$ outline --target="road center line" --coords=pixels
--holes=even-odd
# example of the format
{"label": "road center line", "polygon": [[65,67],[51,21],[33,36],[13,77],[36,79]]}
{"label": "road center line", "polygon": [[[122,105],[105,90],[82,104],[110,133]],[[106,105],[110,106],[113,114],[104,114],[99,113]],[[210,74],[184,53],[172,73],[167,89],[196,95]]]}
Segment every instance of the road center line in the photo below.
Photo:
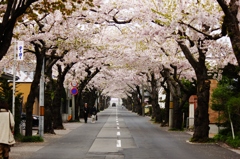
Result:
{"label": "road center line", "polygon": [[117,140],[117,144],[116,147],[121,147],[121,140]]}

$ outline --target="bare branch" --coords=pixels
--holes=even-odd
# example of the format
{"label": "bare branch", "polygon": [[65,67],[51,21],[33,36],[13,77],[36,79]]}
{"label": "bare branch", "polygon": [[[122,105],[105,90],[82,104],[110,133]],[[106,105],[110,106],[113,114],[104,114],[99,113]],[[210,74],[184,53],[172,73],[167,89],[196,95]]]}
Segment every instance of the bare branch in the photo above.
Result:
{"label": "bare branch", "polygon": [[201,31],[189,24],[187,24],[182,21],[180,21],[179,24],[182,24],[186,26],[199,33],[202,34],[207,38],[205,39],[216,40],[222,38],[222,35],[220,34],[218,34],[214,36],[208,34]]}

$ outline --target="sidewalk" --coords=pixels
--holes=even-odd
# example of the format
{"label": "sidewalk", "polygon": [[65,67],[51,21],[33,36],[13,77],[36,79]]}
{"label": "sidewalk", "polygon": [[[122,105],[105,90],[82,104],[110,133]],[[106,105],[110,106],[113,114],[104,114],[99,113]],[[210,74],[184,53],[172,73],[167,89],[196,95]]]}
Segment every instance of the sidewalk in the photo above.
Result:
{"label": "sidewalk", "polygon": [[[218,145],[225,148],[237,153],[238,154],[240,154],[240,148],[236,149],[233,148],[224,143],[217,143]],[[216,134],[217,133],[209,133],[209,138],[213,138]],[[191,135],[193,135],[193,132],[191,131],[187,131],[185,132]]]}
{"label": "sidewalk", "polygon": [[[68,123],[63,123],[65,129],[63,130],[54,130],[56,134],[44,134],[43,139],[44,137],[44,142],[40,142],[36,143],[32,142],[33,143],[25,142],[17,142],[11,149],[10,155],[10,159],[23,159],[29,156],[33,153],[37,151],[47,145],[51,142],[53,142],[58,139],[62,137],[70,132],[75,129],[79,127],[84,123],[82,122],[70,122]],[[38,132],[35,130],[33,130],[33,134],[35,134]]]}

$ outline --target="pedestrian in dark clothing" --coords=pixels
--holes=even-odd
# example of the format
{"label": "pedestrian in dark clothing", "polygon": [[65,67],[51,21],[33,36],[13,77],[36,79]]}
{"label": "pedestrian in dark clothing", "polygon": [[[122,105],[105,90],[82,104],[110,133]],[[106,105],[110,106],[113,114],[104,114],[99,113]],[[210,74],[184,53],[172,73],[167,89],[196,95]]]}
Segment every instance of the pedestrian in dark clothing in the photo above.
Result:
{"label": "pedestrian in dark clothing", "polygon": [[84,112],[84,117],[85,123],[87,123],[88,115],[89,111],[87,103],[85,103],[84,106],[83,110]]}
{"label": "pedestrian in dark clothing", "polygon": [[96,113],[97,111],[96,116],[96,122],[98,119],[97,113],[100,111],[98,110],[100,109],[96,108]]}

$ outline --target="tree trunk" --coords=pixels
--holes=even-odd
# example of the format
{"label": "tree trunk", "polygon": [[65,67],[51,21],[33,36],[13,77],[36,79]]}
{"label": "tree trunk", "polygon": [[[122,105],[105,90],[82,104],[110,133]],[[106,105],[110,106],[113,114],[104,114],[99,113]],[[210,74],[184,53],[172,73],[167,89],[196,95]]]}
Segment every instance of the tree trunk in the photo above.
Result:
{"label": "tree trunk", "polygon": [[50,105],[49,104],[45,104],[44,109],[45,113],[44,118],[44,133],[48,133],[55,134],[53,126],[52,111],[50,108]]}
{"label": "tree trunk", "polygon": [[165,106],[165,116],[164,121],[162,125],[163,126],[167,125],[169,122],[169,111],[170,97],[170,93],[169,89],[165,89],[166,93]]}
{"label": "tree trunk", "polygon": [[62,99],[65,99],[66,95],[65,90],[63,83],[65,79],[65,77],[67,73],[72,67],[75,63],[76,62],[71,62],[73,63],[68,63],[64,69],[65,70],[62,70],[62,66],[57,64],[58,71],[58,75],[56,85],[56,87],[54,91],[54,96],[52,106],[53,124],[53,128],[56,129],[64,129],[62,122],[62,111],[61,107],[62,103]]}
{"label": "tree trunk", "polygon": [[127,95],[127,98],[124,98],[123,101],[124,106],[129,110],[132,110],[132,102],[133,102],[131,97]]}
{"label": "tree trunk", "polygon": [[52,111],[53,119],[53,128],[56,129],[64,129],[62,122],[61,108],[61,104],[62,90],[63,90],[61,86],[60,87],[60,83],[58,83],[56,90],[54,94],[53,105],[52,104],[53,113]]}
{"label": "tree trunk", "polygon": [[32,82],[29,94],[27,99],[26,106],[26,129],[25,136],[32,136],[32,118],[33,106],[35,101],[36,95],[39,93],[35,91],[38,91],[40,80],[42,67],[43,61],[43,55],[40,54],[42,53],[36,53],[37,64],[36,65],[35,71],[34,78]]}
{"label": "tree trunk", "polygon": [[32,122],[33,106],[35,101],[36,93],[38,93],[34,91],[38,90],[38,85],[39,81],[33,81],[31,85],[30,93],[29,94],[27,99],[26,108],[26,131],[25,136],[32,136]]}
{"label": "tree trunk", "polygon": [[104,110],[105,96],[104,96],[100,94],[99,99],[100,103],[99,101],[99,111],[100,111]]}
{"label": "tree trunk", "polygon": [[[173,99],[173,123],[172,128],[174,129],[181,130],[182,128],[182,109],[181,105],[182,99],[182,94],[180,86],[180,82],[179,84],[177,80],[176,82],[176,78],[172,78],[171,76],[170,69],[166,68],[164,68],[161,72],[162,75],[165,79],[167,83],[169,90],[172,95]],[[176,71],[175,69],[174,72],[174,76],[177,76]]]}
{"label": "tree trunk", "polygon": [[173,104],[174,102],[173,106],[174,104],[173,111],[173,129],[181,130],[182,128],[182,123],[183,121],[182,114],[183,116],[182,109],[181,105],[179,101],[183,100],[175,97],[173,97]]}
{"label": "tree trunk", "polygon": [[133,110],[132,111],[136,113],[138,113],[140,108],[139,109],[139,104],[140,106],[141,107],[139,99],[136,93],[134,92],[132,93],[133,101]]}
{"label": "tree trunk", "polygon": [[44,102],[44,133],[48,133],[55,134],[53,127],[53,123],[52,112],[51,114],[52,110],[52,100],[51,98],[52,96],[50,91],[52,90],[52,86],[48,86],[51,84],[49,83],[47,83],[46,87],[48,91],[45,91]]}
{"label": "tree trunk", "polygon": [[151,90],[151,96],[152,112],[152,117],[155,121],[155,122],[159,123],[163,121],[162,120],[160,108],[158,102],[158,96],[157,85],[157,81],[156,81],[154,72],[151,72],[151,78],[150,80],[152,92]]}
{"label": "tree trunk", "polygon": [[75,120],[80,121],[80,112],[81,98],[80,100],[81,96],[80,97],[81,93],[77,92],[79,93],[74,97],[76,97],[75,100],[76,105],[75,106]]}
{"label": "tree trunk", "polygon": [[11,23],[8,27],[10,28],[4,28],[0,27],[0,30],[6,30],[4,34],[3,32],[4,36],[1,36],[0,43],[0,60],[5,56],[11,44],[13,34],[13,30],[15,25],[14,25],[16,21],[15,19],[12,23],[12,25]]}
{"label": "tree trunk", "polygon": [[[94,69],[96,70],[92,71],[91,72],[92,66],[90,66],[84,70],[87,72],[87,76],[82,80],[79,81],[78,92],[77,99],[76,103],[79,105],[76,105],[75,112],[76,121],[77,120],[79,120],[81,115],[81,111],[83,106],[82,99],[83,99],[82,95],[83,91],[86,86],[95,75],[100,72],[101,68],[96,68]],[[90,103],[88,103],[88,106],[93,105]]]}
{"label": "tree trunk", "polygon": [[138,85],[136,86],[137,92],[135,99],[136,98],[137,105],[136,106],[138,115],[144,115],[142,113],[144,112],[141,110],[145,108],[142,107],[143,105],[144,100],[143,102],[142,99],[143,94],[142,94],[139,86]]}
{"label": "tree trunk", "polygon": [[238,16],[239,12],[239,5],[235,0],[231,0],[231,1],[227,6],[227,2],[224,0],[217,0],[223,11],[225,15],[222,27],[222,34],[224,37],[227,33],[230,38],[233,50],[235,55],[238,62],[238,66],[240,66],[240,33]]}
{"label": "tree trunk", "polygon": [[197,42],[198,54],[199,54],[198,61],[196,60],[195,59],[188,48],[182,41],[178,41],[178,43],[189,62],[192,66],[194,68],[197,79],[197,96],[198,100],[197,105],[198,103],[197,108],[195,112],[194,119],[194,132],[193,136],[192,141],[197,142],[205,142],[208,140],[209,136],[209,113],[208,115],[209,101],[210,82],[208,79],[207,71],[208,71],[205,64],[206,57],[205,56],[207,51],[202,45],[204,42],[199,39],[198,44]]}
{"label": "tree trunk", "polygon": [[197,103],[197,107],[194,114],[194,132],[193,136],[192,141],[202,142],[206,142],[208,140],[209,136],[209,128],[210,130],[209,123],[209,117],[208,110],[209,106],[208,101],[209,103],[209,97],[210,81],[201,80],[203,81],[198,80],[198,90],[197,95],[198,99]]}
{"label": "tree trunk", "polygon": [[5,56],[11,44],[13,33],[13,29],[14,31],[15,24],[18,18],[19,17],[24,14],[24,13],[29,6],[37,0],[27,0],[26,2],[22,3],[24,1],[21,1],[19,5],[15,6],[15,2],[11,1],[7,1],[7,7],[5,11],[3,10],[4,15],[1,17],[4,17],[0,19],[2,19],[0,27],[0,60]]}
{"label": "tree trunk", "polygon": [[79,115],[79,121],[82,116],[83,119],[84,115],[83,112],[83,108],[84,104],[82,98],[82,93],[80,90],[79,95],[79,100],[78,98],[79,102],[78,100],[79,104],[79,108],[78,115],[79,113],[78,117]]}

